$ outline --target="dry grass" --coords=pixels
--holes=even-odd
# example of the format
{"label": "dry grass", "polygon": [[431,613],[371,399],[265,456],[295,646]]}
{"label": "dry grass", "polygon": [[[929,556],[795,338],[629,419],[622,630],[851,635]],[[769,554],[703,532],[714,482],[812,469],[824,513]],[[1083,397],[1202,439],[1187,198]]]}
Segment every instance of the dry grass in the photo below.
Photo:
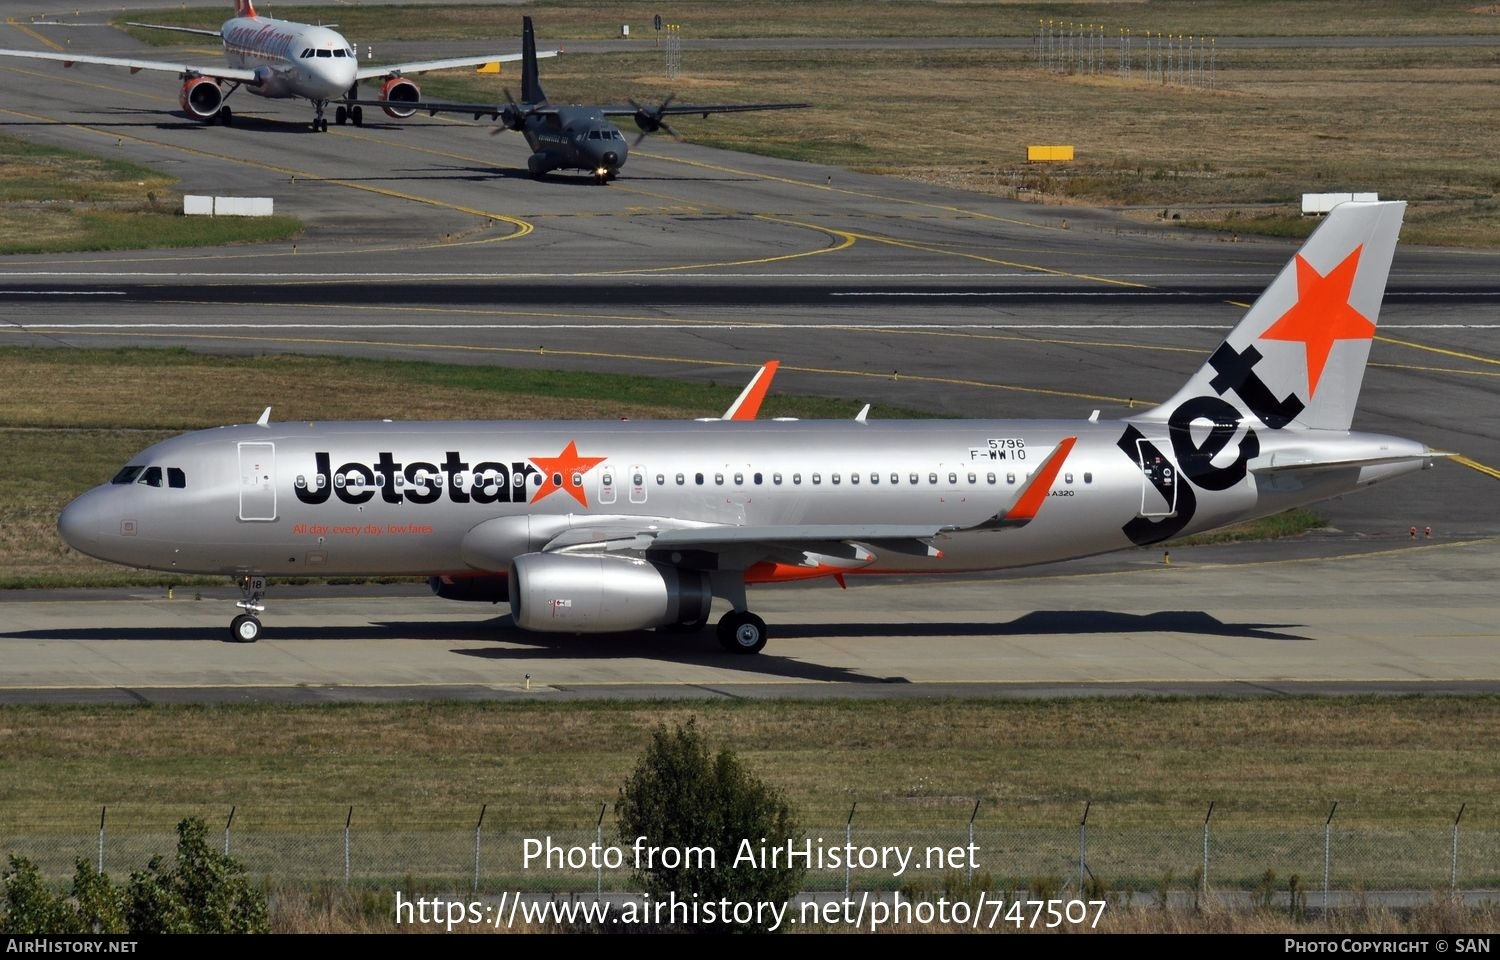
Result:
{"label": "dry grass", "polygon": [[982,826],[1071,825],[1087,799],[1095,803],[1089,821],[1103,829],[1137,823],[1194,830],[1211,799],[1220,829],[1273,826],[1315,829],[1336,799],[1341,827],[1445,827],[1463,802],[1466,829],[1495,830],[1500,814],[1492,799],[1500,785],[1500,698],[997,701],[411,704],[298,707],[3,708],[0,712],[0,749],[8,774],[0,783],[0,834],[81,830],[104,804],[119,830],[159,828],[191,813],[217,819],[237,803],[237,830],[329,830],[353,803],[364,828],[469,829],[482,802],[495,829],[592,826],[601,803],[610,803],[654,726],[695,717],[713,741],[740,752],[760,775],[784,789],[810,825],[840,824],[855,800],[864,826],[962,823],[979,798]]}
{"label": "dry grass", "polygon": [[[1121,27],[1202,36],[1394,35],[1500,33],[1500,18],[1472,0],[1446,0],[1416,5],[1395,0],[1371,0],[1354,5],[1336,0],[1279,0],[1248,3],[1231,0],[1202,0],[1188,5],[1082,1],[1069,3],[951,0],[895,0],[856,4],[843,0],[705,2],[678,0],[659,8],[665,21],[681,25],[684,38],[1031,36],[1040,19],[1100,23],[1113,30]],[[529,3],[525,6],[367,7],[334,4],[289,8],[279,15],[312,22],[338,22],[340,31],[361,43],[412,38],[411,22],[420,22],[422,38],[438,40],[517,37],[522,13],[534,16],[542,41],[615,38],[622,24],[630,24],[632,35],[644,45],[652,43],[651,16],[658,8],[617,0],[578,0],[572,3]],[[190,9],[140,11],[121,15],[116,22],[132,20],[215,29],[226,19],[222,6],[201,6]],[[181,43],[159,31],[133,30],[148,42]]]}
{"label": "dry grass", "polygon": [[35,145],[0,135],[0,255],[7,254],[193,246],[283,239],[300,232],[301,224],[292,217],[246,218],[184,217],[178,214],[182,197],[171,189],[175,180],[139,165],[93,155]]}

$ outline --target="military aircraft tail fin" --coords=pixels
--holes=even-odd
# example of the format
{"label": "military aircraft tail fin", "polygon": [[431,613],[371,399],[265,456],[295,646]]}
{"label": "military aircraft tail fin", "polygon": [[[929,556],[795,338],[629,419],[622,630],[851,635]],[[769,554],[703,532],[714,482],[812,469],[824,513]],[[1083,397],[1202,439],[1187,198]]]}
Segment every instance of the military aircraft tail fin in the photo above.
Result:
{"label": "military aircraft tail fin", "polygon": [[1288,426],[1342,431],[1350,428],[1376,326],[1397,238],[1406,206],[1404,202],[1347,202],[1337,206],[1284,267],[1205,364],[1169,402],[1133,419],[1168,421],[1204,405],[1194,399],[1218,397],[1276,429]]}
{"label": "military aircraft tail fin", "polygon": [[547,100],[539,81],[535,35],[531,16],[524,16],[523,21],[523,35],[521,89],[521,100],[525,105],[543,103]]}

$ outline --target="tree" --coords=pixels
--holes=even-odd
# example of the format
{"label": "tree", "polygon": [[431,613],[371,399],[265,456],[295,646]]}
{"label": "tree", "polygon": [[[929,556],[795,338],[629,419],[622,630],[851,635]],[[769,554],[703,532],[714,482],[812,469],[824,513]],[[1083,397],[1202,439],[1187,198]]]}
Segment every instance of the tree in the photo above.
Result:
{"label": "tree", "polygon": [[201,818],[186,818],[178,824],[178,845],[176,863],[169,871],[161,855],[152,858],[145,870],[131,874],[127,892],[127,920],[132,933],[267,933],[269,928],[265,896],[252,888],[240,862],[208,845],[206,825]]}
{"label": "tree", "polygon": [[[622,846],[633,851],[641,837],[641,849],[654,848],[654,854],[636,861],[632,877],[656,902],[675,894],[677,900],[706,904],[728,899],[731,903],[784,902],[800,891],[806,865],[789,866],[785,853],[791,844],[801,851],[802,834],[791,809],[781,792],[758,779],[727,747],[712,758],[705,738],[693,718],[669,731],[663,724],[654,731],[645,753],[621,789],[615,807]],[[735,863],[746,841],[757,855],[755,863]],[[761,851],[779,848],[783,853],[774,865],[757,856]],[[711,925],[718,928],[761,929],[754,921],[744,925],[728,921]],[[713,855],[689,856],[689,850],[711,848]]]}

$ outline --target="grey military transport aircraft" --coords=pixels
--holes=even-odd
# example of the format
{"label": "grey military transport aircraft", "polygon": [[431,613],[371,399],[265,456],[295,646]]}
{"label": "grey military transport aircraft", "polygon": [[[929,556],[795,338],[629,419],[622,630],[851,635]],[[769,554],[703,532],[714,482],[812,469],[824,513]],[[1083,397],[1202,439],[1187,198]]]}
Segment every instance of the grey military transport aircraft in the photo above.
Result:
{"label": "grey military transport aircraft", "polygon": [[[555,169],[580,169],[590,172],[601,185],[615,178],[626,163],[631,145],[608,117],[632,116],[640,132],[635,140],[660,130],[676,136],[666,117],[680,115],[799,109],[810,105],[803,103],[716,104],[674,104],[671,96],[655,108],[631,102],[628,106],[553,105],[543,92],[539,80],[535,37],[531,16],[523,17],[522,96],[520,104],[511,99],[507,90],[507,104],[416,102],[404,105],[431,114],[446,112],[472,114],[476,120],[487,115],[502,124],[495,132],[507,129],[522,132],[533,152],[528,159],[528,172],[536,179]],[[349,101],[368,104],[374,101]]]}
{"label": "grey military transport aircraft", "polygon": [[1042,563],[1144,545],[1339,495],[1431,465],[1438,454],[1419,442],[1350,430],[1405,204],[1382,202],[1338,205],[1185,386],[1163,405],[1116,421],[1078,420],[771,421],[750,419],[772,371],[763,371],[725,419],[691,422],[396,422],[272,423],[268,410],[257,423],[187,433],[152,446],[63,510],[58,527],[67,544],[94,557],[134,567],[235,577],[245,594],[230,631],[241,642],[258,638],[266,579],[278,576],[426,576],[442,598],[509,602],[517,627],[537,632],[592,633],[704,626],[715,598],[731,606],[718,622],[718,639],[728,650],[754,654],[766,644],[767,625],[746,607],[747,585],[861,574],[960,572]]}

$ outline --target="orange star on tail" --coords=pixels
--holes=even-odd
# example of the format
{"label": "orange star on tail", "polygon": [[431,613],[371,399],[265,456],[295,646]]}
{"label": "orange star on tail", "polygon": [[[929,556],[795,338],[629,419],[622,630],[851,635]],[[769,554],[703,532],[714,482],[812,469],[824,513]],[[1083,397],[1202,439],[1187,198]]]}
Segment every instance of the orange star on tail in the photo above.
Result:
{"label": "orange star on tail", "polygon": [[1260,339],[1302,342],[1306,349],[1309,401],[1313,397],[1335,340],[1370,340],[1376,332],[1376,326],[1348,303],[1362,250],[1362,244],[1326,275],[1319,274],[1299,253],[1296,257],[1298,302],[1263,333]]}
{"label": "orange star on tail", "polygon": [[[608,457],[583,457],[579,455],[574,440],[570,442],[558,457],[530,457],[531,461],[542,471],[543,481],[529,501],[534,504],[558,490],[564,490],[585,508],[589,506],[585,489],[580,477]],[[573,482],[575,474],[580,478],[578,482]]]}

